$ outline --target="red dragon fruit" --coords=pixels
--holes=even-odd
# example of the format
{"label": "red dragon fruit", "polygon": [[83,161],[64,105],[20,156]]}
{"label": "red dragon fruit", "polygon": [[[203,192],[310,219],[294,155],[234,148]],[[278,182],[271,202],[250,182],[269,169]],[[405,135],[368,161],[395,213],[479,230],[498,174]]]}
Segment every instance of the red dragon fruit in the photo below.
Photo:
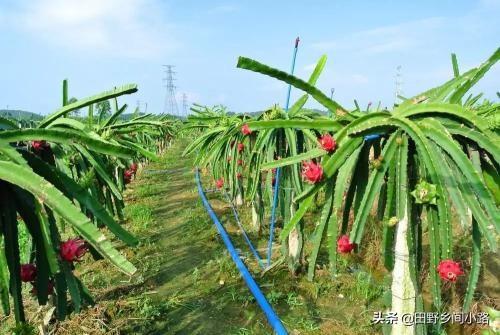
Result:
{"label": "red dragon fruit", "polygon": [[322,178],[323,174],[323,170],[320,164],[317,164],[311,161],[309,162],[305,162],[303,163],[302,174],[303,177],[308,183],[313,184],[318,183]]}
{"label": "red dragon fruit", "polygon": [[84,240],[78,238],[74,238],[62,243],[60,247],[60,254],[63,260],[70,262],[80,261],[85,254],[88,250]]}
{"label": "red dragon fruit", "polygon": [[252,132],[248,125],[249,124],[244,124],[241,129],[242,134],[246,136],[246,135],[250,135]]}
{"label": "red dragon fruit", "polygon": [[221,177],[220,179],[216,180],[216,187],[220,189],[224,186],[224,181]]}
{"label": "red dragon fruit", "polygon": [[329,134],[324,134],[323,136],[319,138],[319,141],[321,148],[328,152],[332,152],[335,151],[337,145],[335,139]]}
{"label": "red dragon fruit", "polygon": [[441,279],[447,281],[455,282],[458,276],[462,275],[464,274],[459,263],[454,261],[450,259],[446,259],[441,261],[437,267],[437,270]]}
{"label": "red dragon fruit", "polygon": [[41,151],[49,146],[46,141],[42,140],[40,141],[32,141],[31,144],[34,150],[38,152]]}
{"label": "red dragon fruit", "polygon": [[237,148],[238,152],[241,153],[244,149],[245,147],[243,143],[238,143]]}
{"label": "red dragon fruit", "polygon": [[355,244],[350,242],[349,237],[346,235],[342,235],[337,241],[337,251],[340,253],[349,253],[355,248]]}
{"label": "red dragon fruit", "polygon": [[21,266],[20,273],[21,281],[24,282],[31,282],[35,281],[37,272],[37,267],[33,264],[22,264]]}

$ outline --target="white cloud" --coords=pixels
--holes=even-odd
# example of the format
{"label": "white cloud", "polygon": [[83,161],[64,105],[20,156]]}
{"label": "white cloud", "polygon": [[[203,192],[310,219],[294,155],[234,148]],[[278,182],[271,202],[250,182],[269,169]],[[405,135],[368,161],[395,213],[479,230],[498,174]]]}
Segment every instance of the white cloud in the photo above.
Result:
{"label": "white cloud", "polygon": [[376,54],[406,50],[409,50],[418,46],[421,41],[427,41],[433,32],[443,26],[444,18],[434,17],[392,25],[351,33],[334,40],[317,42],[312,45],[315,48],[323,51],[330,50],[356,52],[368,54]]}
{"label": "white cloud", "polygon": [[166,26],[162,21],[162,6],[155,0],[87,0],[83,1],[75,0],[38,0],[34,1],[22,1],[19,6],[8,13],[10,20],[18,28],[28,32],[49,43],[71,50],[102,54],[102,53],[135,58],[155,58],[174,48],[177,44],[169,31],[170,27]]}

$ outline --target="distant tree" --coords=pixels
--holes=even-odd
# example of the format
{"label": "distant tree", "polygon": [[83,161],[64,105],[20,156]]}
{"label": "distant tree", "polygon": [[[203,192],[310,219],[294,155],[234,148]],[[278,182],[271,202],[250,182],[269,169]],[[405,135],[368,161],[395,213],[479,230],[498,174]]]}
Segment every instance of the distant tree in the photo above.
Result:
{"label": "distant tree", "polygon": [[[77,109],[70,113],[70,115],[77,117],[80,117],[80,109]],[[68,104],[75,103],[73,102],[79,101],[76,99],[78,98],[72,97],[68,100]]]}
{"label": "distant tree", "polygon": [[99,116],[99,120],[105,119],[111,115],[111,106],[109,101],[107,100],[99,102],[96,105],[96,112],[97,112]]}

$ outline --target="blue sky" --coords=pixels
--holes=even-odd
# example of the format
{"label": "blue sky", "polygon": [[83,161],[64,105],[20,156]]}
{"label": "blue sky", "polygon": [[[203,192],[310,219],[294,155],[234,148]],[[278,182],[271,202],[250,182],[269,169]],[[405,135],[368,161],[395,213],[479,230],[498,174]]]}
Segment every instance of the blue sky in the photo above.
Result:
{"label": "blue sky", "polygon": [[[148,103],[148,111],[160,113],[163,109],[165,94],[162,84],[162,64],[176,64],[178,95],[185,91],[190,102],[210,105],[225,104],[233,111],[246,112],[264,109],[275,103],[284,105],[286,85],[268,77],[235,68],[237,57],[243,55],[284,70],[289,70],[295,36],[301,36],[295,75],[306,79],[321,54],[328,55],[327,67],[316,85],[329,95],[331,86],[335,88],[335,98],[349,108],[355,98],[363,104],[380,101],[389,107],[394,100],[396,66],[402,65],[403,94],[409,96],[441,83],[451,76],[450,52],[457,53],[461,70],[478,65],[500,46],[500,0],[460,1],[271,1],[113,0],[1,0],[0,5],[0,106],[48,114],[61,105],[61,80],[69,78],[70,95],[80,98],[126,83],[138,83],[140,92],[121,100],[135,106],[138,100]],[[477,87],[491,98],[500,88],[500,66],[496,65]],[[319,106],[311,101],[310,108]]]}

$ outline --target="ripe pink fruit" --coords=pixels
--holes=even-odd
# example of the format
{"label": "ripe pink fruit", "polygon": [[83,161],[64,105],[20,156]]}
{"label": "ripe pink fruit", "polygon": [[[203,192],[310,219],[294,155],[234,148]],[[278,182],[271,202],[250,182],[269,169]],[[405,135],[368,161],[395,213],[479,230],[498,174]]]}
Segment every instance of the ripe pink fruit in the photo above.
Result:
{"label": "ripe pink fruit", "polygon": [[138,168],[137,162],[136,164],[135,162],[130,165],[130,170],[134,172],[134,174],[137,172]]}
{"label": "ripe pink fruit", "polygon": [[50,146],[45,142],[47,141],[42,140],[40,141],[33,141],[31,142],[32,146],[35,151],[40,151]]}
{"label": "ripe pink fruit", "polygon": [[450,259],[445,259],[447,260],[442,260],[437,267],[437,270],[441,279],[447,281],[455,282],[458,276],[462,275],[464,274],[459,263],[454,261]]}
{"label": "ripe pink fruit", "polygon": [[134,175],[134,171],[129,169],[129,170],[124,171],[124,181],[127,185],[131,180],[133,175]]}
{"label": "ripe pink fruit", "polygon": [[219,178],[221,179],[216,180],[216,187],[220,189],[224,186],[224,182],[223,178]]}
{"label": "ripe pink fruit", "polygon": [[346,235],[342,235],[337,241],[337,251],[340,253],[349,253],[354,249],[355,245],[355,244],[350,242],[349,237]]}
{"label": "ripe pink fruit", "polygon": [[337,144],[334,138],[329,134],[324,134],[323,136],[319,138],[319,142],[323,150],[324,149],[326,151],[331,152],[335,151]]}
{"label": "ripe pink fruit", "polygon": [[244,165],[243,164],[243,160],[242,159],[238,159],[237,161],[237,165],[240,166]]}
{"label": "ripe pink fruit", "polygon": [[63,259],[64,260],[69,262],[80,261],[85,254],[88,250],[83,239],[75,238],[62,243],[60,247],[60,254]]}
{"label": "ripe pink fruit", "polygon": [[54,293],[54,283],[51,279],[48,283],[48,294],[51,295]]}
{"label": "ripe pink fruit", "polygon": [[31,282],[35,281],[37,272],[37,267],[33,264],[25,264],[21,265],[20,273],[21,281],[24,282]]}
{"label": "ripe pink fruit", "polygon": [[245,135],[250,135],[252,132],[248,125],[246,124],[244,124],[241,129],[242,134]]}
{"label": "ripe pink fruit", "polygon": [[320,164],[317,164],[311,161],[309,162],[303,162],[302,175],[303,177],[308,183],[313,184],[318,183],[322,178],[323,174],[323,170]]}
{"label": "ripe pink fruit", "polygon": [[240,153],[244,150],[244,146],[245,147],[243,143],[238,143],[237,148],[238,152]]}

